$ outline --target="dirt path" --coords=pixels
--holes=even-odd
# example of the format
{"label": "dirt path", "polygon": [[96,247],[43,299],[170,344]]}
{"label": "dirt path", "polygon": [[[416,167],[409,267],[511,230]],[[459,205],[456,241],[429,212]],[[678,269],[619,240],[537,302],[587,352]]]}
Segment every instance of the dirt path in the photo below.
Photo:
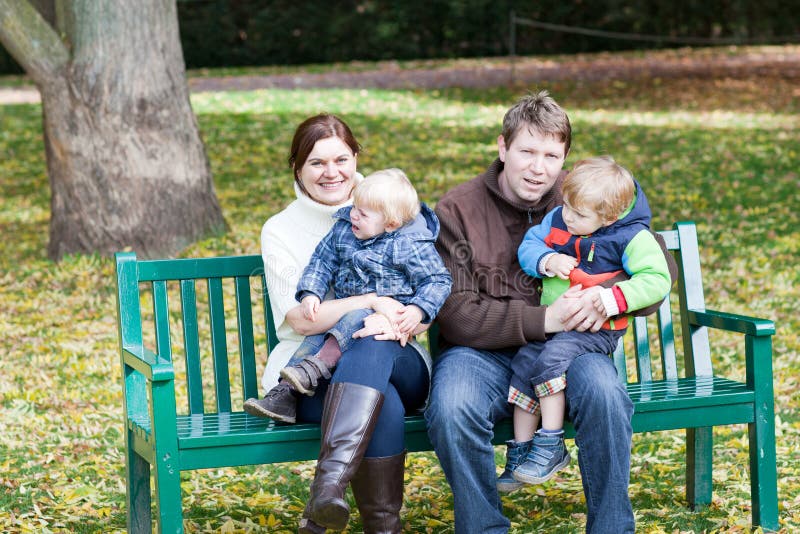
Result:
{"label": "dirt path", "polygon": [[[402,67],[396,62],[378,62],[373,69],[336,71],[317,73],[272,74],[217,77],[193,77],[188,80],[191,92],[199,92],[277,88],[376,88],[395,89],[420,88],[429,89],[455,86],[479,88],[502,86],[512,82],[523,85],[535,82],[571,79],[593,81],[609,79],[626,79],[642,77],[684,77],[695,78],[726,77],[730,78],[775,77],[800,80],[800,45],[753,47],[737,50],[725,48],[713,49],[653,51],[639,54],[600,54],[560,57],[556,59],[538,58],[519,58],[512,64],[508,58],[475,59],[438,62],[417,62],[413,68]],[[33,87],[0,88],[0,104],[29,103],[39,102],[39,92]]]}
{"label": "dirt path", "polygon": [[800,46],[783,51],[775,50],[770,53],[760,52],[726,56],[719,54],[698,55],[671,53],[656,53],[638,57],[631,57],[609,54],[589,56],[578,56],[568,59],[553,60],[521,58],[512,64],[508,59],[464,60],[442,67],[402,69],[392,62],[383,63],[381,69],[361,72],[335,72],[315,74],[292,74],[265,76],[248,76],[213,78],[194,78],[190,80],[191,91],[251,90],[269,88],[311,88],[315,87],[382,88],[421,88],[428,89],[457,86],[479,88],[502,86],[511,82],[523,84],[539,81],[550,81],[570,79],[591,81],[640,77],[745,77],[778,74],[783,77],[800,79]]}

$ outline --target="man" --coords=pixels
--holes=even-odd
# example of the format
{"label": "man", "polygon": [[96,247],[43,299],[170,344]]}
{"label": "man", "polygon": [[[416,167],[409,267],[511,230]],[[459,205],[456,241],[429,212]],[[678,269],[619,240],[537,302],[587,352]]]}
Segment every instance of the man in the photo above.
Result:
{"label": "man", "polygon": [[[456,533],[506,533],[511,523],[504,517],[497,487],[492,437],[495,422],[512,414],[507,401],[512,359],[519,347],[561,330],[598,330],[606,319],[591,304],[591,295],[577,286],[548,307],[539,305],[538,283],[521,271],[516,252],[526,230],[541,221],[547,212],[561,204],[561,183],[566,173],[562,168],[570,148],[571,127],[565,111],[545,92],[524,97],[504,115],[502,134],[497,139],[499,156],[484,173],[446,193],[435,209],[442,225],[437,247],[453,278],[453,288],[438,317],[444,351],[434,364],[430,403],[426,415],[429,434],[454,496]],[[608,354],[585,354],[576,358],[567,371],[567,414],[575,427],[580,469],[588,508],[587,533],[634,532],[634,519],[628,493],[633,406]],[[674,280],[676,266],[665,250]]]}

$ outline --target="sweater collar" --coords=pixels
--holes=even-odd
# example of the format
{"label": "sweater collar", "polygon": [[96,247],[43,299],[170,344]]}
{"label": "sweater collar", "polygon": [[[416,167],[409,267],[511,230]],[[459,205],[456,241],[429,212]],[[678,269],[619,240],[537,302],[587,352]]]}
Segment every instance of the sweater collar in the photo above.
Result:
{"label": "sweater collar", "polygon": [[302,223],[304,227],[316,234],[324,235],[329,231],[332,225],[332,219],[338,210],[352,204],[352,197],[343,203],[336,205],[328,205],[317,202],[306,195],[294,181],[294,188],[297,205],[302,213]]}
{"label": "sweater collar", "polygon": [[499,185],[499,175],[504,167],[503,163],[498,157],[489,167],[484,175],[484,181],[488,190],[498,199],[518,211],[523,212],[531,216],[543,216],[555,205],[561,205],[561,188],[564,173],[562,172],[553,187],[533,206],[522,204],[510,199],[504,195]]}
{"label": "sweater collar", "polygon": [[[302,221],[297,221],[314,234],[324,236],[331,228],[333,224],[333,218],[337,211],[344,207],[352,205],[352,196],[342,203],[337,205],[328,205],[320,203],[312,199],[301,190],[296,181],[294,181],[293,185],[296,198],[296,205],[301,212]],[[357,186],[364,178],[361,173],[356,172],[354,177]]]}

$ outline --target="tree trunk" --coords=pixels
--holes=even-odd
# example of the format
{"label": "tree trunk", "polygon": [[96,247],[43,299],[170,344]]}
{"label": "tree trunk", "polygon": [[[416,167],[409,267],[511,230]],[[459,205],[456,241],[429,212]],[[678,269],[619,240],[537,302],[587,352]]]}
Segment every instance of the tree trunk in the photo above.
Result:
{"label": "tree trunk", "polygon": [[[71,253],[110,252],[128,247],[145,257],[169,256],[206,235],[223,231],[226,227],[215,195],[209,165],[190,105],[178,32],[175,0],[102,1],[65,0],[58,11],[61,34],[66,36],[71,47],[68,60],[52,65],[32,65],[32,76],[42,95],[45,147],[52,194],[49,254],[54,260]],[[29,72],[28,61],[17,59]]]}

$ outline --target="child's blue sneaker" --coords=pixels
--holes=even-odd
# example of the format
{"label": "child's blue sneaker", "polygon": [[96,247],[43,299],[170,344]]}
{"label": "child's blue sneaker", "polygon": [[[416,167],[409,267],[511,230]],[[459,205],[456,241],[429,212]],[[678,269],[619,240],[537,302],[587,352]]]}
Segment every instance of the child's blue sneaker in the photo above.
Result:
{"label": "child's blue sneaker", "polygon": [[513,440],[506,441],[507,449],[505,469],[497,479],[497,488],[499,492],[510,492],[518,489],[524,485],[513,478],[512,473],[524,462],[533,442],[532,440],[519,443]]}
{"label": "child's blue sneaker", "polygon": [[531,447],[523,463],[511,472],[516,481],[528,484],[541,484],[553,477],[557,472],[567,466],[571,459],[570,455],[565,446],[563,430],[557,433],[545,433],[540,430],[534,435]]}

